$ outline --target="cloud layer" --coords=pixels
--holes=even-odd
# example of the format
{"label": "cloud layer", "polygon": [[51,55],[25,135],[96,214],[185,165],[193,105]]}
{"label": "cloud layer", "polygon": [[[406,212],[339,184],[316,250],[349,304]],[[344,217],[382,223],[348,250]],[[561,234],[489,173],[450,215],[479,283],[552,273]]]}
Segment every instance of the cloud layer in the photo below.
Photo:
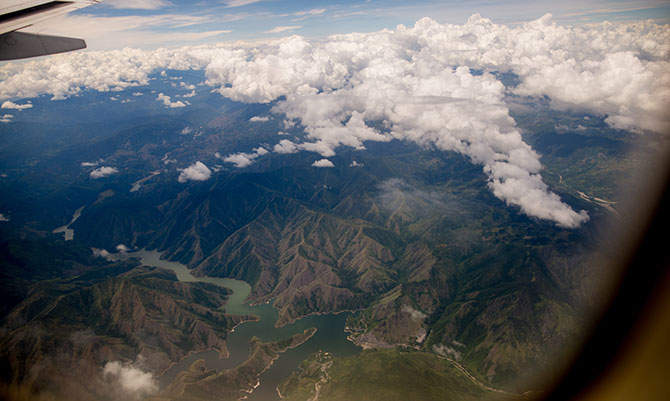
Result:
{"label": "cloud layer", "polygon": [[[204,69],[208,84],[224,97],[249,103],[279,101],[272,111],[285,115],[287,124],[300,124],[307,134],[307,141],[297,144],[284,138],[272,149],[279,154],[306,150],[331,158],[341,146],[364,149],[366,141],[386,142],[396,138],[465,155],[484,169],[491,191],[507,204],[518,207],[527,215],[556,222],[559,226],[574,227],[589,219],[585,212],[575,212],[547,187],[541,178],[539,155],[524,142],[505,102],[506,89],[491,71],[510,71],[519,76],[520,84],[512,91],[521,96],[550,96],[555,107],[576,107],[608,117],[606,121],[614,127],[639,131],[669,132],[670,52],[669,27],[646,22],[624,25],[605,23],[580,27],[556,26],[549,16],[510,29],[474,14],[464,25],[443,25],[424,17],[413,26],[364,34],[337,35],[315,42],[296,36],[254,45],[241,43],[149,51],[126,49],[122,51],[79,53],[0,67],[0,99],[12,99],[48,93],[58,100],[88,88],[104,92],[148,84],[148,74],[158,69]],[[238,153],[221,158],[237,167],[246,167],[263,154],[256,148],[253,153]],[[179,181],[212,174],[200,161],[181,173]],[[161,99],[167,107],[176,107],[165,94]]]}

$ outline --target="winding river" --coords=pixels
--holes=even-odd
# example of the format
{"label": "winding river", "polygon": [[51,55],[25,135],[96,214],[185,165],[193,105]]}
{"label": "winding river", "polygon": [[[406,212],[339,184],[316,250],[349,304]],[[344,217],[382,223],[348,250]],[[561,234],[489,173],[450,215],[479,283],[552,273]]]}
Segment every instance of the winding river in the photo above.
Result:
{"label": "winding river", "polygon": [[204,359],[208,368],[219,370],[234,368],[244,361],[250,353],[249,340],[255,336],[264,341],[274,341],[287,338],[310,327],[318,328],[316,334],[305,343],[280,355],[273,365],[260,376],[260,384],[247,399],[257,401],[280,400],[275,388],[279,383],[289,376],[308,355],[319,350],[329,351],[335,356],[348,356],[359,352],[360,348],[347,340],[344,330],[345,322],[350,313],[318,315],[308,316],[288,325],[278,328],[274,327],[279,312],[269,304],[251,306],[245,302],[251,288],[246,282],[228,278],[204,277],[193,277],[186,265],[161,259],[158,251],[139,251],[113,255],[115,259],[139,258],[143,265],[162,267],[174,271],[180,281],[188,282],[199,281],[212,283],[234,291],[223,308],[228,314],[257,315],[260,320],[245,322],[237,326],[228,336],[226,340],[230,354],[228,358],[219,358],[218,352],[211,350],[191,354],[168,369],[159,379],[159,385],[163,387],[169,384],[179,372],[186,370],[195,360]]}

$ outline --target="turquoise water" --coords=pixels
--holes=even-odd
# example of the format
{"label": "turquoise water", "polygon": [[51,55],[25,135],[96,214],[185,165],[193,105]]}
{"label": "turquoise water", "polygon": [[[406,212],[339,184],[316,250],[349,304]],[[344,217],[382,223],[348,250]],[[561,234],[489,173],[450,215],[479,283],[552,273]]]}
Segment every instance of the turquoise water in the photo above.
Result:
{"label": "turquoise water", "polygon": [[180,281],[189,282],[198,281],[211,283],[233,290],[224,308],[228,314],[255,315],[259,317],[258,321],[245,322],[237,326],[225,341],[231,355],[227,358],[220,358],[217,351],[212,350],[193,353],[168,369],[159,379],[159,385],[163,387],[169,384],[179,372],[187,369],[196,360],[203,359],[209,369],[221,370],[234,368],[247,359],[250,350],[249,341],[254,336],[264,341],[274,341],[283,339],[302,332],[307,328],[313,327],[317,328],[316,334],[305,343],[280,355],[273,365],[260,375],[260,384],[248,398],[250,400],[280,400],[275,388],[280,382],[290,375],[308,355],[319,350],[331,352],[335,356],[347,356],[360,352],[360,348],[347,340],[344,330],[345,320],[351,313],[332,314],[308,316],[294,323],[278,328],[274,327],[278,313],[270,304],[251,306],[245,301],[251,289],[246,282],[228,278],[204,277],[193,277],[186,265],[160,259],[160,252],[143,250],[114,256],[118,259],[139,258],[143,265],[167,268],[173,270]]}

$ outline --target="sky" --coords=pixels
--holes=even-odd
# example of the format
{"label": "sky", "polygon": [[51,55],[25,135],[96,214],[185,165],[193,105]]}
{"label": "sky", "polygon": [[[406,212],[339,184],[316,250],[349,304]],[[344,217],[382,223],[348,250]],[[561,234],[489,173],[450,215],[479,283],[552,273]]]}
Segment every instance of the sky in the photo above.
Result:
{"label": "sky", "polygon": [[227,41],[267,39],[297,34],[309,38],[317,38],[340,33],[377,31],[383,29],[394,29],[400,24],[410,26],[423,17],[429,17],[441,23],[463,24],[472,14],[477,13],[498,23],[512,26],[539,18],[549,12],[559,24],[581,24],[606,21],[619,22],[653,19],[662,23],[670,22],[670,2],[654,0],[600,0],[587,2],[576,0],[540,0],[536,1],[504,0],[500,1],[480,0],[467,1],[457,0],[417,0],[413,1],[343,0],[337,2],[318,0],[209,0],[195,1],[173,0],[106,0],[99,4],[40,24],[25,30],[28,31],[86,38],[90,50],[118,49],[128,47],[149,49],[154,48]]}

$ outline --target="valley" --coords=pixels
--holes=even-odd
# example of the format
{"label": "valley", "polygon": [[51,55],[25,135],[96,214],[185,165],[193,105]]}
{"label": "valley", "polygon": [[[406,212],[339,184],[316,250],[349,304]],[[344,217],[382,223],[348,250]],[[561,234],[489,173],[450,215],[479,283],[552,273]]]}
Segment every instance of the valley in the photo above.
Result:
{"label": "valley", "polygon": [[[466,156],[402,140],[365,144],[365,149],[343,149],[329,159],[334,167],[315,167],[321,156],[310,152],[263,153],[285,138],[298,142],[308,137],[303,126],[286,126],[284,116],[272,111],[277,103],[243,104],[203,91],[184,110],[163,108],[147,96],[136,96],[135,106],[112,101],[96,91],[52,105],[46,97],[33,99],[34,106],[48,111],[34,117],[31,110],[0,131],[0,212],[12,218],[0,223],[2,322],[0,333],[2,392],[26,399],[134,399],[136,394],[107,393],[116,384],[103,371],[110,362],[149,375],[152,380],[136,397],[158,400],[193,398],[211,399],[214,391],[226,399],[275,400],[281,396],[291,400],[350,399],[354,390],[364,399],[438,399],[444,393],[456,400],[478,399],[532,390],[525,377],[552,368],[548,355],[580,338],[586,317],[598,303],[603,263],[611,253],[600,245],[622,198],[615,188],[634,179],[629,167],[653,153],[652,147],[640,147],[638,135],[606,126],[604,118],[568,111],[556,111],[540,98],[512,111],[525,138],[542,156],[542,179],[570,208],[587,211],[591,220],[574,229],[526,215],[492,194],[486,174]],[[169,93],[172,74],[194,85],[205,79],[202,72],[168,70],[165,77],[156,73],[146,89]],[[244,153],[257,155],[243,168],[225,161],[225,155]],[[190,176],[184,172],[201,162],[210,173]],[[73,120],[68,117],[81,108],[87,117]]]}

